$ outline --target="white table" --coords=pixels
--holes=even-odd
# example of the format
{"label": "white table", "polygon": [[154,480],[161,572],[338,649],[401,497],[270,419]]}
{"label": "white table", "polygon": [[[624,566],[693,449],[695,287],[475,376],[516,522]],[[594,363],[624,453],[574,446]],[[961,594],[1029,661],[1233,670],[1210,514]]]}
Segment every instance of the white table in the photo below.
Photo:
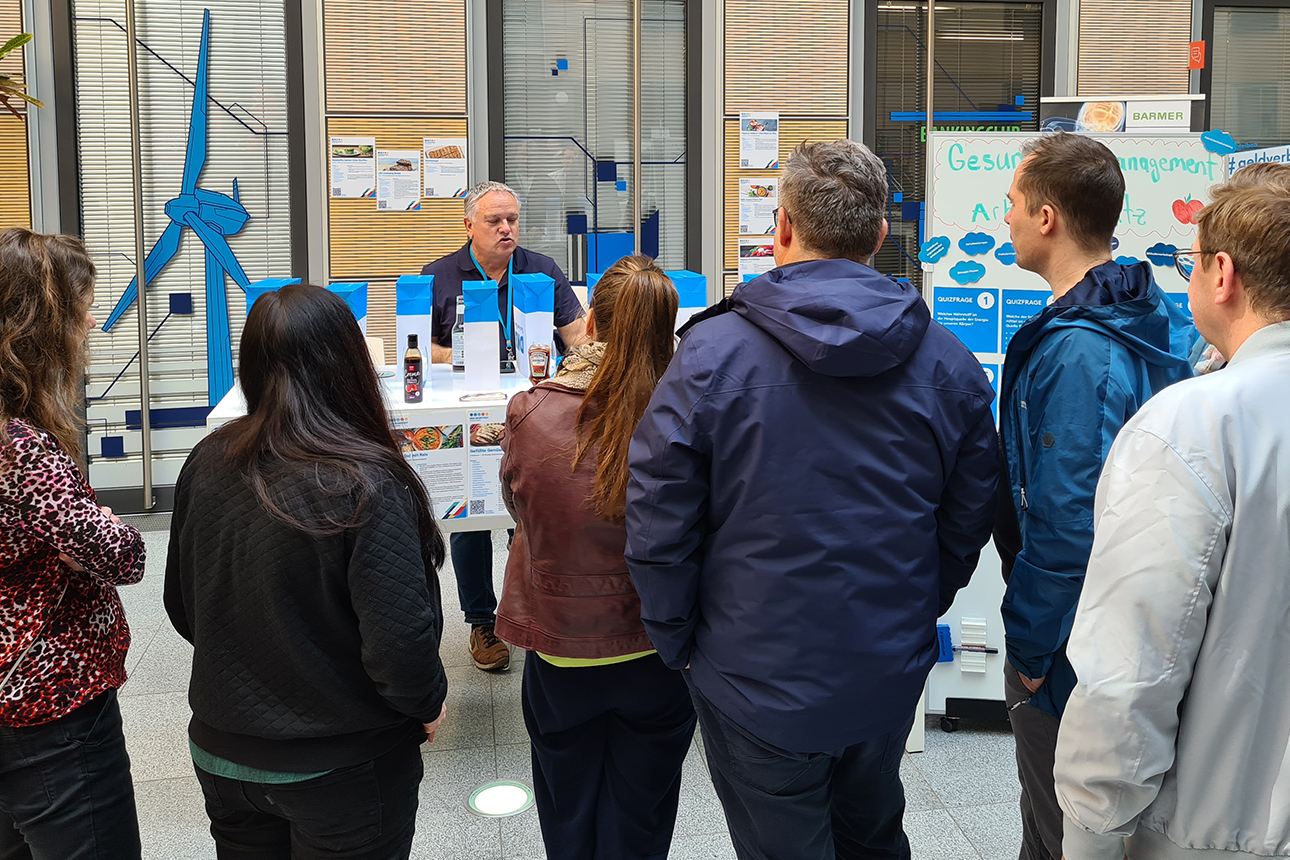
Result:
{"label": "white table", "polygon": [[[379,368],[390,375],[382,379],[392,426],[407,439],[403,453],[426,484],[441,530],[446,533],[511,528],[514,524],[501,500],[498,472],[501,454],[497,432],[504,421],[507,404],[514,393],[531,388],[528,378],[519,374],[503,374],[497,396],[478,399],[482,393],[466,390],[463,375],[452,371],[449,365],[429,365],[428,383],[421,403],[404,403],[401,377],[393,367]],[[207,417],[207,429],[211,431],[245,414],[247,404],[237,384]]]}

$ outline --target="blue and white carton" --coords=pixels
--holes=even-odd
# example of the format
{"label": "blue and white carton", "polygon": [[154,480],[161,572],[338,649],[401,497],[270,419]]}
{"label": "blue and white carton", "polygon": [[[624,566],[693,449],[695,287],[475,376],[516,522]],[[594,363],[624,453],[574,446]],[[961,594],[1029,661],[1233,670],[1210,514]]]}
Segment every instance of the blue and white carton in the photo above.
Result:
{"label": "blue and white carton", "polygon": [[[396,283],[396,341],[393,351],[396,364],[400,362],[408,346],[408,336],[414,334],[418,336],[418,346],[423,355],[423,361],[428,365],[432,345],[434,296],[433,291],[434,275],[404,275]],[[428,371],[424,379],[429,380]]]}

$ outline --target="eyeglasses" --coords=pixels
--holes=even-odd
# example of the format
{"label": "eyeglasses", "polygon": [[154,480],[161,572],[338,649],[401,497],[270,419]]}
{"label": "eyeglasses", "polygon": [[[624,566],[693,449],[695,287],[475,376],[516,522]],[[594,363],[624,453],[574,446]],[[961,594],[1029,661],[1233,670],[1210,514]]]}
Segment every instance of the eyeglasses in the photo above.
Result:
{"label": "eyeglasses", "polygon": [[1194,251],[1189,249],[1172,252],[1175,268],[1184,279],[1190,280],[1195,264],[1195,255],[1213,254],[1218,253],[1213,251]]}

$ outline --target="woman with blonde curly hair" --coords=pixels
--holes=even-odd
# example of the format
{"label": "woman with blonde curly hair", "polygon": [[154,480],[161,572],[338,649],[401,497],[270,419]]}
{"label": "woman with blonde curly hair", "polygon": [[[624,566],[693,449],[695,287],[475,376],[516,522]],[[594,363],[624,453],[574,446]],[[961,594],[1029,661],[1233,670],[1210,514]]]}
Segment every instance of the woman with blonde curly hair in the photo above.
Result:
{"label": "woman with blonde curly hair", "polygon": [[77,415],[87,361],[86,336],[96,323],[90,312],[96,271],[80,240],[14,228],[0,232],[0,857],[72,860],[83,858],[138,858],[141,851],[132,783],[116,692],[126,679],[124,661],[131,638],[116,587],[140,581],[146,553],[140,533],[99,505],[81,469],[81,427]]}

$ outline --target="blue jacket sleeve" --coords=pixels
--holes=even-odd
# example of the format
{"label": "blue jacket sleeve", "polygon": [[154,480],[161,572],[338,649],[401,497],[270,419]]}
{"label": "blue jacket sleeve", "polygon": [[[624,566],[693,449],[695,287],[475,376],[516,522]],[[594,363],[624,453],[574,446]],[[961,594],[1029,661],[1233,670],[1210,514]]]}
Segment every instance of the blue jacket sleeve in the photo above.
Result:
{"label": "blue jacket sleeve", "polygon": [[666,665],[677,670],[688,664],[700,613],[698,600],[702,547],[706,536],[710,481],[710,447],[699,421],[705,372],[699,365],[693,337],[687,337],[661,380],[633,436],[629,451],[630,476],[626,508],[626,561],[641,602],[644,627]]}
{"label": "blue jacket sleeve", "polygon": [[938,617],[948,611],[958,591],[967,585],[977,565],[981,548],[989,539],[993,524],[997,499],[997,485],[1000,472],[997,435],[992,415],[987,405],[978,421],[961,443],[952,471],[948,477],[937,513],[937,529],[940,563],[940,585]]}
{"label": "blue jacket sleeve", "polygon": [[1054,338],[1032,361],[1022,406],[1018,437],[1008,442],[1018,449],[1025,508],[1018,512],[1022,547],[1010,575],[1002,609],[1008,658],[1028,678],[1048,676],[1056,655],[1068,640],[1093,542],[1093,505],[1097,482],[1112,441],[1129,416],[1127,397],[1112,373],[1114,343],[1103,335],[1073,329]]}

